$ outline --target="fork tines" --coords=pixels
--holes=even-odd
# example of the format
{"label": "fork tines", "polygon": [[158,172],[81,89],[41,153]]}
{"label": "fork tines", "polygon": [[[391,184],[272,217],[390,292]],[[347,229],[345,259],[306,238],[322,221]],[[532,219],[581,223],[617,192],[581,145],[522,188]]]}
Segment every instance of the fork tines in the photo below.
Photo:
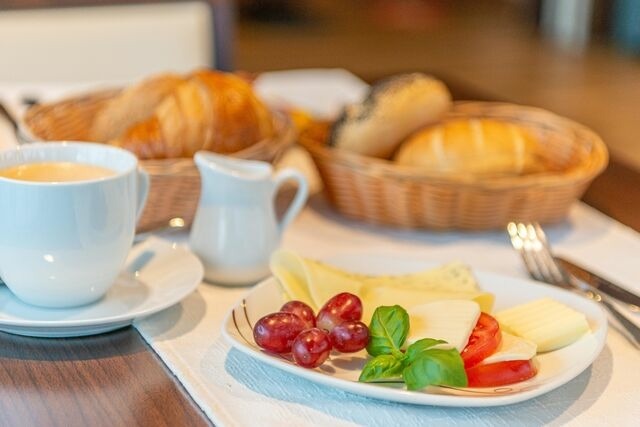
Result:
{"label": "fork tines", "polygon": [[545,234],[540,225],[536,222],[530,223],[514,222],[510,222],[506,228],[510,236],[512,245],[520,254],[530,275],[536,280],[563,286],[568,286],[568,281],[565,275],[557,265],[554,259]]}

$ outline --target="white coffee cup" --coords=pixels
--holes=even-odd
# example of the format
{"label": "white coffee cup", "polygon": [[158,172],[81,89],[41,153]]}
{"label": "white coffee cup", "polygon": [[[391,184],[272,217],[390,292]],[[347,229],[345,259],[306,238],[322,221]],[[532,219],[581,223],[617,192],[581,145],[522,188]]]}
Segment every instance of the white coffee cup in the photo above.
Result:
{"label": "white coffee cup", "polygon": [[89,303],[101,298],[114,283],[124,263],[132,244],[137,220],[145,204],[149,186],[149,176],[138,167],[137,157],[125,150],[101,144],[62,142],[48,142],[24,145],[10,151],[0,152],[0,170],[23,164],[50,162],[70,162],[97,166],[111,170],[113,175],[94,179],[60,182],[39,182],[0,177],[0,277],[18,298],[30,304],[46,307],[71,307]]}

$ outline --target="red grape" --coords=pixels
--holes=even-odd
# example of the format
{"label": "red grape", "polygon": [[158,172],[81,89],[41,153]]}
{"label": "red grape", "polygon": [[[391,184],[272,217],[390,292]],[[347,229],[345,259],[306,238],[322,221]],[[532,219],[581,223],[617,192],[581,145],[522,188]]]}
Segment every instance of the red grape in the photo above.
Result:
{"label": "red grape", "polygon": [[365,348],[369,340],[369,331],[367,326],[361,321],[347,321],[335,326],[330,333],[330,338],[334,349],[340,352],[347,353],[356,352]]}
{"label": "red grape", "polygon": [[326,331],[316,328],[303,330],[295,339],[292,348],[292,354],[295,361],[298,365],[307,368],[314,368],[320,366],[329,356],[332,346],[328,335]]}
{"label": "red grape", "polygon": [[320,309],[316,318],[316,327],[330,331],[336,326],[346,321],[360,320],[362,316],[362,301],[355,295],[346,292],[335,295]]}
{"label": "red grape", "polygon": [[315,318],[315,314],[312,308],[303,302],[295,300],[286,302],[279,311],[292,313],[301,318],[306,324],[305,328],[312,328],[316,326]]}
{"label": "red grape", "polygon": [[305,328],[305,324],[303,320],[292,313],[281,312],[277,312],[262,317],[255,325],[253,331],[254,340],[260,347],[266,350],[277,353],[287,353],[291,351],[292,344],[294,340]]}

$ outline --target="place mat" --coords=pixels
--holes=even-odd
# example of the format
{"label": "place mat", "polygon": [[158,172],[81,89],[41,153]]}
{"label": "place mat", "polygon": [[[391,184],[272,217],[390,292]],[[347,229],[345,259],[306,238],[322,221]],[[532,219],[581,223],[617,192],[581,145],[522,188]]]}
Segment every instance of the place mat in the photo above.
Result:
{"label": "place mat", "polygon": [[[451,425],[462,426],[505,425],[630,425],[640,417],[640,408],[637,404],[636,388],[640,381],[640,354],[615,331],[610,332],[605,349],[590,368],[563,387],[533,400],[509,406],[493,408],[442,408],[400,404],[369,399],[312,383],[263,364],[231,348],[223,339],[220,332],[225,314],[249,289],[231,288],[202,284],[197,291],[180,304],[135,325],[145,339],[163,360],[214,424],[226,426],[335,425]],[[390,253],[444,262],[458,259],[475,268],[513,276],[526,277],[520,258],[511,248],[505,232],[470,233],[446,233],[400,230],[371,226],[344,219],[332,211],[320,196],[315,196],[284,236],[283,246],[311,257],[320,258],[355,252],[363,254]],[[550,240],[560,254],[565,254],[639,292],[637,257],[640,252],[640,235],[583,204],[576,204],[566,222],[547,228]]]}

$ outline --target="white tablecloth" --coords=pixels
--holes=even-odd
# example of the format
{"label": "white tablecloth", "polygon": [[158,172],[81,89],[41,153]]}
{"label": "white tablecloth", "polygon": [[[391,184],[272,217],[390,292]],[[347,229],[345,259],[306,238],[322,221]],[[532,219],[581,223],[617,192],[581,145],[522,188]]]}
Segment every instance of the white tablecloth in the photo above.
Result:
{"label": "white tablecloth", "polygon": [[[424,407],[372,400],[311,383],[263,364],[229,347],[219,334],[225,313],[248,289],[201,284],[198,291],[176,306],[137,324],[138,330],[165,362],[215,424],[239,426],[253,425],[272,426],[288,425],[377,425],[381,426],[438,425],[505,425],[631,426],[640,418],[637,387],[640,382],[640,354],[615,331],[610,332],[605,349],[590,368],[565,386],[531,401],[506,407],[468,409]],[[309,256],[321,258],[346,253],[390,253],[439,261],[461,260],[476,268],[525,278],[520,258],[512,249],[504,232],[466,234],[399,231],[364,225],[341,218],[316,197],[285,234],[283,245]],[[567,254],[637,291],[640,287],[637,264],[640,251],[640,238],[636,233],[582,204],[577,204],[566,222],[548,229],[551,240],[560,253]]]}
{"label": "white tablecloth", "polygon": [[[174,307],[137,323],[136,327],[211,420],[218,425],[242,426],[319,425],[399,425],[512,426],[517,425],[634,426],[640,417],[637,387],[640,382],[640,353],[632,348],[616,331],[611,331],[604,350],[591,367],[565,386],[533,400],[506,407],[465,409],[416,406],[374,400],[353,395],[303,380],[260,363],[229,347],[219,335],[225,313],[249,289],[245,288],[227,288],[203,283],[196,292]],[[478,233],[437,233],[397,230],[366,225],[342,218],[328,207],[322,197],[316,196],[283,236],[283,246],[317,258],[355,252],[418,256],[434,261],[461,260],[478,269],[515,276],[526,277],[521,261],[502,232]],[[640,293],[640,235],[582,204],[576,204],[566,222],[548,229],[550,239],[556,250]],[[4,85],[0,84],[0,98],[16,100],[23,94],[51,97],[68,91],[69,87],[52,87],[45,85]],[[313,80],[343,92],[352,79],[348,76],[339,84],[333,84],[341,73],[333,73],[329,85],[316,71]],[[12,145],[11,131],[4,123],[0,123],[0,148]],[[361,85],[356,84],[346,98],[352,99],[362,92]],[[299,166],[305,161],[296,155],[284,161]],[[332,105],[319,106],[319,111],[335,111]],[[301,96],[299,82],[291,102]]]}

